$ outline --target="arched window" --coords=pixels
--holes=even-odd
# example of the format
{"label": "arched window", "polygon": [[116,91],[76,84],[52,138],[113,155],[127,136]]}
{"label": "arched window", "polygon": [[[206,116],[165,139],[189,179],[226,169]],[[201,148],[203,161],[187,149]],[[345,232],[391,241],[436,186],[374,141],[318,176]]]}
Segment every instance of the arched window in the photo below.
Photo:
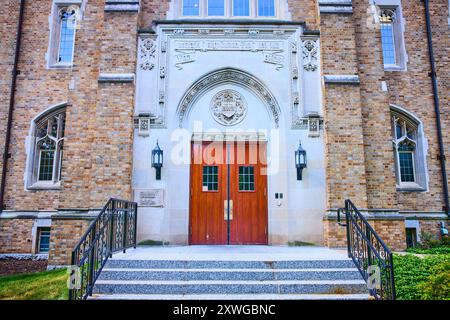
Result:
{"label": "arched window", "polygon": [[54,187],[59,184],[61,177],[61,172],[64,146],[65,126],[65,107],[60,107],[57,109],[45,114],[34,121],[32,129],[33,131],[31,138],[29,157],[30,157],[28,164],[29,168],[28,187],[31,188],[35,187],[42,188]]}
{"label": "arched window", "polygon": [[418,120],[399,110],[391,110],[392,123],[393,141],[395,160],[396,165],[397,185],[399,189],[414,190],[426,190],[426,171],[423,135],[421,124]]}

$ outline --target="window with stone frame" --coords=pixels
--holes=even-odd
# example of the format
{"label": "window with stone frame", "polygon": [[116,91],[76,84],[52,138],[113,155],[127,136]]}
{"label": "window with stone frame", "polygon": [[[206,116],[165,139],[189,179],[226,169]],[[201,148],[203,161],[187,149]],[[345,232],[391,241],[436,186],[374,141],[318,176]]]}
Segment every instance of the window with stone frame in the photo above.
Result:
{"label": "window with stone frame", "polygon": [[61,172],[63,156],[65,129],[65,108],[61,108],[42,117],[35,122],[34,130],[33,149],[31,153],[32,158],[31,169],[32,167],[31,178],[31,187],[54,187],[58,185],[61,179]]}
{"label": "window with stone frame", "polygon": [[209,17],[226,18],[275,18],[282,11],[279,7],[280,5],[284,5],[283,0],[180,0],[180,17],[199,18]]}
{"label": "window with stone frame", "polygon": [[423,133],[421,129],[421,124],[414,119],[403,113],[395,111],[391,111],[392,122],[393,142],[395,161],[397,184],[397,188],[400,190],[412,191],[416,190],[423,191],[426,189],[426,171],[424,150]]}
{"label": "window with stone frame", "polygon": [[406,56],[404,48],[404,39],[402,21],[400,6],[392,6],[388,7],[379,7],[380,17],[380,26],[381,42],[384,67],[387,70],[401,70],[405,69]]}
{"label": "window with stone frame", "polygon": [[67,2],[62,3],[58,1],[55,1],[52,19],[52,27],[50,40],[49,59],[49,67],[68,67],[72,66],[73,62],[75,43],[75,38],[77,26],[80,15],[80,10],[78,4],[67,5]]}

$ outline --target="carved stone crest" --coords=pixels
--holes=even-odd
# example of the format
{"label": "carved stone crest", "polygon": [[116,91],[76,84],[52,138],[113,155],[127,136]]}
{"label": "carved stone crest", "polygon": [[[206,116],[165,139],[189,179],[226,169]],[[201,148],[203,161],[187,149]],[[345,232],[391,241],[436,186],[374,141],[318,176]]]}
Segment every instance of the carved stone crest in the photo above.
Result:
{"label": "carved stone crest", "polygon": [[313,72],[317,70],[318,70],[318,49],[317,42],[314,40],[307,40],[303,42],[303,62],[304,60],[303,67],[305,71],[308,71]]}
{"label": "carved stone crest", "polygon": [[155,66],[154,62],[156,51],[156,46],[153,39],[149,38],[147,38],[142,40],[140,47],[140,56],[141,60],[140,67],[143,70],[152,70]]}
{"label": "carved stone crest", "polygon": [[213,97],[210,108],[211,113],[214,119],[218,122],[224,125],[235,125],[243,120],[247,112],[247,106],[243,96],[239,93],[233,90],[223,90],[218,93]]}

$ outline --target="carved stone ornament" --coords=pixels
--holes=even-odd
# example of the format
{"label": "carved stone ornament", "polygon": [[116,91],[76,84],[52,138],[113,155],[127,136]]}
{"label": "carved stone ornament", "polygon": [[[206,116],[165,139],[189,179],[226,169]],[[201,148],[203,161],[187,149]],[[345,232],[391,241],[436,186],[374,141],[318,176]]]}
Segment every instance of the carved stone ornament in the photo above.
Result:
{"label": "carved stone ornament", "polygon": [[241,85],[251,90],[259,96],[267,107],[273,117],[276,127],[278,127],[280,115],[279,107],[275,99],[262,83],[256,78],[244,72],[230,68],[219,70],[207,75],[199,80],[186,92],[179,105],[177,111],[180,127],[182,127],[183,122],[188,111],[195,101],[200,96],[209,89],[214,87],[219,84],[226,83],[233,83]]}
{"label": "carved stone ornament", "polygon": [[308,71],[313,72],[318,70],[318,51],[317,42],[314,40],[307,40],[303,42],[303,67],[305,71]]}
{"label": "carved stone ornament", "polygon": [[155,66],[154,62],[155,58],[156,50],[156,46],[153,39],[149,38],[146,38],[142,40],[140,47],[140,57],[141,59],[140,68],[147,71],[152,70]]}
{"label": "carved stone ornament", "polygon": [[211,113],[214,119],[221,124],[226,125],[234,125],[240,122],[244,119],[247,112],[247,106],[243,96],[239,93],[233,90],[223,90],[218,93],[213,97],[210,108]]}

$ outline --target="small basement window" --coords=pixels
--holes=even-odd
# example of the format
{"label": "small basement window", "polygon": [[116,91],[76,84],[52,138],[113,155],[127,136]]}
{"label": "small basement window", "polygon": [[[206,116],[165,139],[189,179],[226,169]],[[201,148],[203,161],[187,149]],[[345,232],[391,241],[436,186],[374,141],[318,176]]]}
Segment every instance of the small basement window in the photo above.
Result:
{"label": "small basement window", "polygon": [[417,246],[417,229],[415,228],[406,228],[406,236],[407,248],[412,248]]}
{"label": "small basement window", "polygon": [[37,252],[40,253],[47,253],[49,252],[50,240],[50,227],[41,227],[39,228],[38,229],[38,239]]}

